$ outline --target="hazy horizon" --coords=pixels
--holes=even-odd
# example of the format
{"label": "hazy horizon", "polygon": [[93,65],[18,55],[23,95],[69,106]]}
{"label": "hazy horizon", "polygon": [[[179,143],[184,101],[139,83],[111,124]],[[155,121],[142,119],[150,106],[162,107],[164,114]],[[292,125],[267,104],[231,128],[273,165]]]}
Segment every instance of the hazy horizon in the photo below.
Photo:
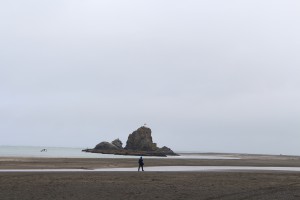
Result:
{"label": "hazy horizon", "polygon": [[282,1],[276,0],[259,1],[255,0],[237,1],[205,0],[201,1],[191,0],[184,1],[174,0],[158,1],[118,0],[114,1],[78,0],[29,1],[14,0],[0,2],[0,145],[88,147],[93,147],[101,141],[111,141],[119,137],[125,145],[129,134],[145,123],[152,129],[153,140],[160,146],[167,146],[178,151],[278,154],[300,155],[300,91],[300,25],[299,1],[293,0]]}

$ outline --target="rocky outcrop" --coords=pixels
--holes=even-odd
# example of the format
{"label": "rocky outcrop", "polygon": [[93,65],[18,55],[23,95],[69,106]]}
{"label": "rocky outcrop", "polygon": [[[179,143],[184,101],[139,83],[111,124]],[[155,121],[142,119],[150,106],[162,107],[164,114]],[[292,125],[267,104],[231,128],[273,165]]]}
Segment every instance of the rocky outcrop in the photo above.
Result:
{"label": "rocky outcrop", "polygon": [[128,138],[125,149],[131,150],[146,151],[155,151],[158,149],[156,143],[153,143],[151,133],[151,129],[144,126],[141,127],[128,136]]}
{"label": "rocky outcrop", "polygon": [[178,155],[175,153],[169,148],[165,146],[161,147],[163,148],[158,148],[157,152],[168,155]]}
{"label": "rocky outcrop", "polygon": [[128,140],[127,140],[125,148],[122,147],[123,143],[118,139],[117,139],[111,142],[113,143],[106,142],[102,142],[97,145],[94,149],[88,149],[82,150],[86,152],[97,153],[109,154],[126,155],[149,156],[157,156],[178,155],[175,153],[169,148],[165,146],[161,148],[158,148],[156,143],[153,143],[151,132],[151,129],[147,127],[143,126],[142,126],[128,136]]}
{"label": "rocky outcrop", "polygon": [[122,145],[123,145],[122,141],[118,138],[119,139],[114,139],[116,140],[112,141],[112,144],[119,148],[119,149],[123,149]]}
{"label": "rocky outcrop", "polygon": [[119,149],[119,148],[111,143],[107,142],[103,141],[105,142],[102,142],[96,145],[94,149],[101,150],[115,150]]}

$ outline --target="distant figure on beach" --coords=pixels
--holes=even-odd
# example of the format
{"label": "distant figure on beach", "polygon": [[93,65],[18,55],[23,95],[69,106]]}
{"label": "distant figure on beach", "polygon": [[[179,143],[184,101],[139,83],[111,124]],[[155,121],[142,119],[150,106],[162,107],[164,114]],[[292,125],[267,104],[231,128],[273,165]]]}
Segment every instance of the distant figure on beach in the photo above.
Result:
{"label": "distant figure on beach", "polygon": [[139,164],[138,170],[139,172],[141,167],[143,172],[144,170],[143,168],[144,164],[143,160],[142,156],[141,156],[138,162]]}
{"label": "distant figure on beach", "polygon": [[42,149],[41,152],[47,152],[47,149]]}

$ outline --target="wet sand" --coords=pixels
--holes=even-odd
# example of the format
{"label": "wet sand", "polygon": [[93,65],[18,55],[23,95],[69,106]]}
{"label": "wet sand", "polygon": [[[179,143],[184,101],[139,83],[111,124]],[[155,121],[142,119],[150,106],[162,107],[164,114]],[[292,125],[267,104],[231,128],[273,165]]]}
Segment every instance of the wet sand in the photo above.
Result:
{"label": "wet sand", "polygon": [[69,199],[76,200],[87,199],[91,200],[136,199],[189,199],[208,200],[219,199],[226,200],[249,199],[257,200],[270,199],[274,200],[279,199],[285,200],[300,199],[300,173],[261,173],[216,172],[195,173],[193,172],[182,172],[178,173],[172,172],[148,172],[144,173],[132,172],[109,172],[73,173],[1,173],[0,176],[1,199],[12,199],[33,200],[37,199],[52,200]]}
{"label": "wet sand", "polygon": [[[194,199],[207,200],[222,199],[226,200],[247,199],[259,200],[268,199],[300,199],[300,173],[292,172],[259,171],[235,172],[160,172],[149,172],[144,172],[49,172],[45,173],[39,172],[32,173],[28,172],[25,173],[21,172],[0,173],[0,199],[22,199],[26,200],[43,199],[47,200],[58,199],[87,199],[91,200],[96,199],[183,199]],[[40,158],[0,158],[0,169],[88,169],[118,167],[136,167],[137,163],[137,159],[84,159]],[[240,155],[241,159],[227,160],[165,159],[151,159],[145,158],[145,169],[149,166],[259,166],[284,167],[300,167],[300,160],[298,157],[280,156],[264,156],[250,155],[244,156]]]}
{"label": "wet sand", "polygon": [[[134,159],[130,158],[118,158],[114,159],[108,158],[29,158],[7,157],[0,157],[0,169],[90,169],[103,168],[126,167],[136,167],[138,158]],[[238,154],[234,155],[230,154],[220,154],[222,155],[234,157],[240,159],[183,159],[175,157],[168,159],[160,159],[154,158],[144,157],[145,167],[150,166],[252,166],[279,167],[300,167],[300,157],[294,156],[280,156],[258,155],[250,155]],[[209,155],[207,154],[200,154],[203,155]],[[219,154],[215,156],[219,157]]]}

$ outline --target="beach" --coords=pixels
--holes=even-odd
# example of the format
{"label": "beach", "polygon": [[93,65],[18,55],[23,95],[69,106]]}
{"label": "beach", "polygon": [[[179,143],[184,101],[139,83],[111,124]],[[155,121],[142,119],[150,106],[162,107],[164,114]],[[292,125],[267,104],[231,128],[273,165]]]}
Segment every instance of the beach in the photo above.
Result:
{"label": "beach", "polygon": [[145,172],[124,171],[120,172],[116,171],[107,171],[99,172],[94,169],[128,168],[137,167],[137,159],[129,158],[120,158],[116,159],[108,158],[48,158],[0,157],[0,169],[79,169],[84,172],[71,172],[66,171],[56,172],[0,172],[0,189],[1,199],[95,199],[201,199],[205,200],[222,199],[228,200],[241,199],[300,199],[300,172],[283,171],[245,170],[241,171],[237,170],[231,171],[183,171],[179,172],[157,171],[147,171],[147,167],[156,166],[241,166],[270,167],[300,167],[300,159],[296,156],[241,155],[221,155],[224,156],[234,156],[239,159],[184,159],[176,158],[168,159],[144,158],[145,164]]}
{"label": "beach", "polygon": [[134,172],[94,172],[92,173],[7,173],[1,174],[0,182],[1,192],[1,199],[21,199],[26,200],[43,199],[47,200],[58,199],[92,199],[104,199],[108,200],[119,199],[198,199],[202,200],[215,199],[234,200],[241,199],[300,199],[300,175],[293,173],[256,173],[246,172],[242,173],[230,172],[209,172],[201,173],[185,172],[179,173],[173,172],[169,173],[151,172],[142,173]]}

